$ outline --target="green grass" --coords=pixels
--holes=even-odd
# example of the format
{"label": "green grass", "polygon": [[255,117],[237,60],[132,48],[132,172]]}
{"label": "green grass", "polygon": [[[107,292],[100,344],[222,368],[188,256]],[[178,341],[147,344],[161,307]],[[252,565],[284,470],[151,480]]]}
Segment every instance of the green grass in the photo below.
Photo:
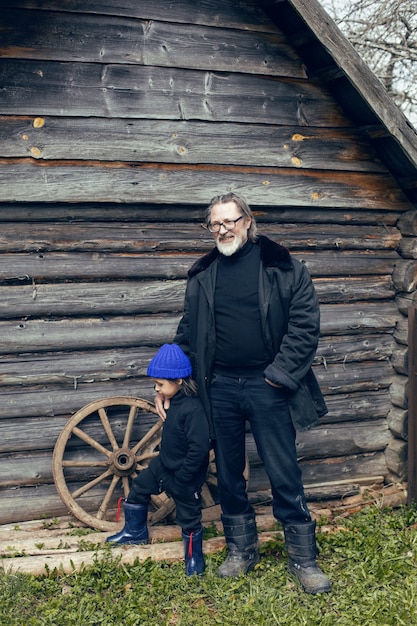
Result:
{"label": "green grass", "polygon": [[317,533],[320,550],[320,565],[333,581],[332,593],[317,596],[305,595],[286,571],[286,560],[283,541],[263,546],[263,556],[255,571],[238,579],[218,579],[216,569],[225,557],[225,551],[206,557],[207,569],[205,577],[186,578],[182,562],[172,564],[147,561],[129,566],[118,563],[109,549],[97,550],[95,563],[79,573],[66,575],[55,571],[40,577],[16,573],[7,575],[7,558],[0,573],[0,626],[206,626],[213,624],[228,626],[300,626],[410,626],[417,623],[417,510],[409,507],[392,510],[369,507],[340,523],[334,533]]}

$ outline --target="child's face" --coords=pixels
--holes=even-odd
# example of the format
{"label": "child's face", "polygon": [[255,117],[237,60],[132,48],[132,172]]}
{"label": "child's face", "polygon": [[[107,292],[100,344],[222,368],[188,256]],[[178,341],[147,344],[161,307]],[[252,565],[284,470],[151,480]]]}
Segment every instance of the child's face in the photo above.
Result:
{"label": "child's face", "polygon": [[178,391],[182,381],[183,380],[179,379],[175,381],[167,379],[159,379],[153,378],[154,386],[156,392],[161,393],[164,397],[169,399],[173,397]]}

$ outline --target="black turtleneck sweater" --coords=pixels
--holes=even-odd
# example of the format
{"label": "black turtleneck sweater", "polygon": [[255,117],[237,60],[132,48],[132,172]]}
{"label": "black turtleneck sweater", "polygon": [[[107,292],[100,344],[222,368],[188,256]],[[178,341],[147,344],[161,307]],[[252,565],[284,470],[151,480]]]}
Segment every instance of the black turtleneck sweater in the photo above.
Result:
{"label": "black turtleneck sweater", "polygon": [[225,375],[246,377],[259,376],[271,361],[271,356],[264,341],[262,334],[258,290],[260,263],[260,247],[249,241],[230,258],[220,254],[216,282],[215,295],[216,353],[214,371]]}

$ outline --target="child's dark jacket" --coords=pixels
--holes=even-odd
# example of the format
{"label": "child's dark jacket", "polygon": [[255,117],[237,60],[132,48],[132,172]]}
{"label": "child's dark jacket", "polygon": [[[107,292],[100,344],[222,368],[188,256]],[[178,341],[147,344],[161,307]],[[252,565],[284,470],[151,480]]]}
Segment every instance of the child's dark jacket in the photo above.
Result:
{"label": "child's dark jacket", "polygon": [[164,468],[174,477],[177,487],[183,484],[198,483],[204,479],[208,461],[208,456],[210,444],[208,422],[203,407],[199,398],[186,396],[180,390],[171,400],[170,407],[167,411],[167,417],[164,423],[160,448],[159,459]]}

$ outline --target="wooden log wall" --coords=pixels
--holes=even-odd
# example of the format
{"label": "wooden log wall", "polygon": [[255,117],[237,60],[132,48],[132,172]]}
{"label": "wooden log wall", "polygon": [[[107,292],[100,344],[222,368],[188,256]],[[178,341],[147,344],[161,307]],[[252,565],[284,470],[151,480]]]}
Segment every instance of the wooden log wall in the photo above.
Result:
{"label": "wooden log wall", "polygon": [[[195,259],[213,246],[211,236],[201,228],[205,207],[213,195],[232,189],[244,195],[255,210],[261,232],[286,245],[310,270],[320,297],[322,316],[322,337],[314,366],[330,410],[318,427],[299,436],[299,455],[307,490],[328,484],[390,475],[403,477],[406,422],[406,341],[401,333],[402,299],[409,299],[417,278],[413,241],[401,237],[414,211],[371,147],[364,132],[354,125],[322,85],[309,79],[302,63],[277,27],[264,16],[256,1],[218,0],[211,1],[111,0],[104,2],[69,0],[0,0],[0,324],[0,524],[66,513],[52,481],[51,456],[57,437],[72,414],[91,401],[110,396],[130,395],[153,399],[153,390],[145,375],[148,362],[160,344],[171,341],[181,314],[187,270]],[[268,488],[249,432],[250,492]]]}

